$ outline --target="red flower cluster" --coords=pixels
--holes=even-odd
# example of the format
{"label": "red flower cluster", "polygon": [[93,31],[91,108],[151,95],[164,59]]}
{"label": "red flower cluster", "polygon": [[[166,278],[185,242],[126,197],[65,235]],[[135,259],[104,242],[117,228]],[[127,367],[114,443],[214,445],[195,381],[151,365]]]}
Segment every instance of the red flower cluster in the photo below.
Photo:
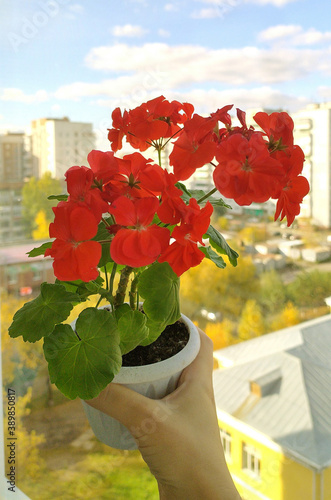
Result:
{"label": "red flower cluster", "polygon": [[[194,197],[186,203],[177,182],[188,179],[197,169],[210,162],[214,167],[214,184],[221,194],[236,201],[239,205],[248,205],[254,202],[264,202],[271,198],[277,199],[276,216],[286,217],[290,225],[300,210],[300,203],[309,190],[308,181],[301,175],[304,159],[302,150],[293,144],[293,122],[286,113],[257,113],[254,118],[262,131],[247,126],[244,112],[237,110],[239,126],[233,126],[229,112],[232,106],[225,106],[206,118],[193,113],[194,109],[190,103],[169,102],[162,95],[132,110],[121,113],[118,107],[112,114],[113,126],[108,135],[113,151],[103,152],[94,150],[88,156],[89,167],[70,167],[66,174],[68,199],[54,208],[55,220],[50,226],[50,236],[56,239],[45,254],[54,257],[54,272],[58,279],[87,281],[97,278],[103,244],[110,244],[110,258],[118,264],[136,268],[149,265],[156,261],[168,262],[177,275],[200,263],[205,255],[198,247],[203,244],[202,238],[208,229],[213,208],[209,202],[201,206]],[[171,139],[175,140],[169,159],[173,174],[140,153],[151,146],[160,151]],[[120,158],[113,153],[122,148],[124,138],[134,148],[140,150]],[[97,235],[98,226],[106,226],[109,237],[101,240]]]}

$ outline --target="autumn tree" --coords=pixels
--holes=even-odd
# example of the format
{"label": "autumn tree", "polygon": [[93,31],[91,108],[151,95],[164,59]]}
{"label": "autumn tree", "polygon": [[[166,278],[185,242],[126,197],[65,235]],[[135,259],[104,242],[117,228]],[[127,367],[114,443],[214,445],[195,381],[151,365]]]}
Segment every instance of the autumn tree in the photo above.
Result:
{"label": "autumn tree", "polygon": [[277,316],[274,320],[271,325],[271,330],[274,331],[298,324],[300,321],[300,315],[299,311],[292,302],[288,302],[284,308]]}
{"label": "autumn tree", "polygon": [[238,328],[238,332],[240,340],[248,340],[252,338],[261,336],[262,334],[266,333],[266,328],[262,312],[260,307],[255,300],[248,300],[245,305],[242,312],[239,323]]}
{"label": "autumn tree", "polygon": [[252,245],[253,244],[261,241],[265,241],[267,238],[267,234],[266,229],[265,227],[253,226],[247,226],[241,230],[238,235],[239,238],[246,244]]}
{"label": "autumn tree", "polygon": [[50,221],[46,219],[46,214],[44,210],[40,210],[37,214],[35,220],[36,230],[35,228],[32,232],[32,236],[34,240],[38,240],[45,239],[49,237],[49,225]]}
{"label": "autumn tree", "polygon": [[196,318],[199,310],[204,308],[210,311],[222,313],[223,317],[227,316],[233,319],[239,316],[246,301],[250,298],[254,298],[258,292],[259,288],[259,282],[256,276],[256,270],[250,257],[244,257],[239,259],[237,268],[235,268],[228,264],[225,269],[218,269],[209,259],[204,259],[199,266],[192,268],[181,277],[181,296],[184,314],[184,308],[190,316]]}
{"label": "autumn tree", "polygon": [[236,324],[232,321],[228,319],[224,319],[223,321],[214,323],[208,322],[205,327],[205,333],[211,338],[213,342],[213,346],[214,350],[222,349],[236,342],[234,334],[236,328]]}
{"label": "autumn tree", "polygon": [[50,173],[46,172],[39,180],[33,177],[23,186],[22,193],[22,208],[23,218],[26,230],[26,236],[31,238],[33,230],[37,230],[36,217],[40,212],[44,212],[47,223],[54,219],[53,218],[52,206],[54,206],[54,202],[52,200],[48,200],[47,197],[54,194],[60,194],[63,189],[59,180],[52,178]]}

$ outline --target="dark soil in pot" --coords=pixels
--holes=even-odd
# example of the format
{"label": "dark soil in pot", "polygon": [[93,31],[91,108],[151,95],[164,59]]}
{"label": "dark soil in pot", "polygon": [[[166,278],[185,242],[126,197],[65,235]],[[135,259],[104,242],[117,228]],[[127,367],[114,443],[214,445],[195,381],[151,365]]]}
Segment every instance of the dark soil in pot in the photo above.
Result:
{"label": "dark soil in pot", "polygon": [[170,358],[182,350],[188,342],[189,337],[189,333],[187,328],[183,321],[179,320],[172,325],[167,326],[156,341],[147,346],[139,346],[123,356],[123,366],[140,366],[152,364]]}

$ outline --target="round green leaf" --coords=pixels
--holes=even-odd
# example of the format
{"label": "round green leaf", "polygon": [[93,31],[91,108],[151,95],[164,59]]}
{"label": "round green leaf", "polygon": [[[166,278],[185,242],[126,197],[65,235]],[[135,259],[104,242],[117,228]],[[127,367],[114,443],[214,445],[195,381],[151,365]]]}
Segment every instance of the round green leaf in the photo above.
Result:
{"label": "round green leaf", "polygon": [[44,340],[44,351],[45,357],[48,362],[51,381],[55,384],[64,395],[71,399],[78,397],[82,399],[91,399],[97,396],[111,381],[120,368],[122,361],[119,334],[117,328],[116,321],[109,311],[89,308],[83,311],[77,320],[74,332],[70,325],[57,325],[51,335]]}
{"label": "round green leaf", "polygon": [[180,282],[179,278],[167,262],[162,263],[156,263],[149,267],[139,276],[138,289],[140,296],[145,299],[143,306],[145,314],[155,323],[161,323],[166,325],[175,323],[180,317],[179,300],[179,286]]}
{"label": "round green leaf", "polygon": [[63,285],[57,284],[52,284],[42,283],[41,288],[40,295],[33,300],[27,303],[15,313],[12,324],[9,328],[9,336],[16,337],[22,335],[24,341],[34,342],[42,338],[51,334],[55,325],[66,320],[75,303],[80,302],[80,298],[77,294],[67,291]]}
{"label": "round green leaf", "polygon": [[120,335],[120,345],[122,354],[129,352],[139,345],[148,337],[149,331],[146,325],[147,318],[146,315],[138,311],[129,310],[119,318],[118,327]]}

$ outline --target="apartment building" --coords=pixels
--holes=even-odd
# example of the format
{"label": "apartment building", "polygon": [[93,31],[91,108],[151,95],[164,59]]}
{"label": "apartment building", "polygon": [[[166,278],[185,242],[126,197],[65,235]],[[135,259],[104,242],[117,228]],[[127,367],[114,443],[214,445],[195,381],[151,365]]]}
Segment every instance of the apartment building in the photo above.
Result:
{"label": "apartment building", "polygon": [[61,119],[51,118],[45,118],[33,120],[31,124],[31,144],[32,166],[33,176],[40,177],[46,172],[50,172],[52,177],[62,179],[67,169],[74,165],[83,165],[87,166],[87,155],[95,146],[95,137],[92,127],[92,123],[72,122],[66,117]]}
{"label": "apartment building", "polygon": [[22,225],[21,192],[24,180],[30,173],[30,164],[29,157],[26,150],[26,139],[24,133],[7,133],[0,135],[0,244],[4,244],[10,241],[22,241],[24,235]]}
{"label": "apartment building", "polygon": [[310,216],[316,224],[325,227],[331,227],[331,118],[331,102],[326,103],[311,104],[304,109],[292,115],[295,125],[294,133],[295,143],[301,146],[305,154],[306,158],[303,174],[309,179],[311,189],[310,193],[306,199],[304,210],[308,210]]}

